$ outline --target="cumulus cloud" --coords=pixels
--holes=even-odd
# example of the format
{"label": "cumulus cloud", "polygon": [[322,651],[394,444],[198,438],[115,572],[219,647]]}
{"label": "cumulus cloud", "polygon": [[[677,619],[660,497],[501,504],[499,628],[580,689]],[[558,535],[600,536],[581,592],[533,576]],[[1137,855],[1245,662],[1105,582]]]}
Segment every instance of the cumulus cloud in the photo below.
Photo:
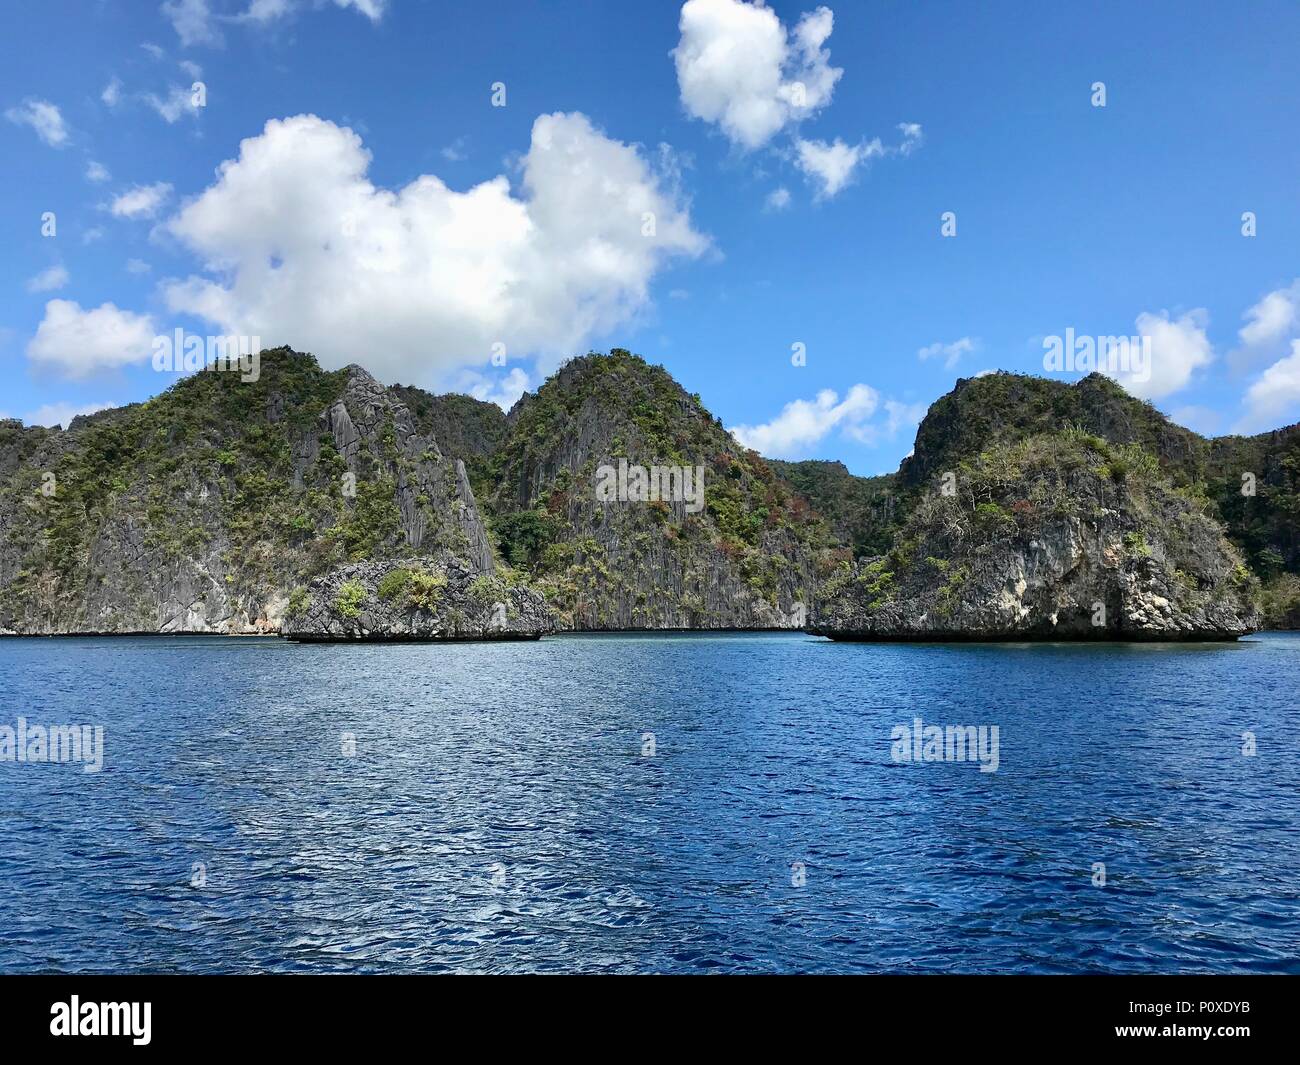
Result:
{"label": "cumulus cloud", "polygon": [[[1208,323],[1208,314],[1204,308],[1197,308],[1172,321],[1167,310],[1157,314],[1142,312],[1136,319],[1137,335],[1150,340],[1150,367],[1141,367],[1128,352],[1130,345],[1121,343],[1120,366],[1099,365],[1098,369],[1121,383],[1131,394],[1143,399],[1158,399],[1179,391],[1189,384],[1194,372],[1209,365],[1214,359],[1214,351],[1205,331]],[[1127,369],[1122,362],[1129,361]]]}
{"label": "cumulus cloud", "polygon": [[579,113],[538,116],[517,189],[502,175],[460,192],[428,174],[395,191],[377,187],[366,178],[371,156],[355,132],[309,114],[268,122],[262,134],[242,142],[239,157],[222,164],[215,182],[168,223],[169,232],[203,259],[211,275],[167,282],[163,292],[171,311],[201,315],[229,332],[310,350],[329,368],[360,360],[382,377],[438,381],[450,370],[486,362],[499,342],[514,356],[539,353],[554,361],[586,348],[589,339],[624,324],[649,302],[649,282],[671,258],[702,254],[708,241],[695,230],[671,175],[655,169],[636,147],[607,138]]}
{"label": "cumulus cloud", "polygon": [[741,0],[687,0],[680,12],[680,40],[673,52],[681,100],[688,114],[719,126],[731,141],[747,151],[763,146],[779,131],[826,106],[843,71],[830,66],[829,53],[823,46],[833,30],[833,13],[825,6],[803,16],[790,34],[770,8]]}
{"label": "cumulus cloud", "polygon": [[112,77],[101,93],[101,99],[104,104],[111,108],[116,106],[120,102],[122,86],[120,79],[116,77]]}
{"label": "cumulus cloud", "polygon": [[1229,366],[1236,371],[1244,371],[1256,366],[1265,359],[1285,351],[1289,339],[1300,333],[1300,278],[1290,285],[1269,292],[1241,316],[1247,321],[1238,332],[1239,345],[1229,356]]}
{"label": "cumulus cloud", "polygon": [[26,285],[27,291],[36,293],[56,290],[66,285],[69,279],[69,273],[63,265],[54,265],[31,278]]}
{"label": "cumulus cloud", "polygon": [[829,199],[853,182],[859,169],[874,159],[893,156],[909,156],[922,142],[922,129],[918,123],[901,123],[898,128],[903,133],[899,144],[885,146],[878,137],[851,146],[838,137],[831,144],[824,141],[795,139],[795,163],[815,189],[815,198],[819,200]]}
{"label": "cumulus cloud", "polygon": [[773,420],[764,424],[735,426],[730,431],[741,444],[764,455],[777,458],[797,456],[839,427],[860,439],[866,431],[865,422],[879,409],[880,397],[876,390],[865,384],[855,384],[842,401],[834,390],[821,390],[813,400],[795,400],[787,404]]}
{"label": "cumulus cloud", "polygon": [[108,170],[100,163],[96,161],[90,161],[87,166],[85,175],[87,180],[93,183],[102,183],[110,180],[111,176]]}
{"label": "cumulus cloud", "polygon": [[131,219],[148,218],[154,217],[172,192],[172,186],[164,181],[147,186],[136,186],[115,198],[108,208],[114,216]]}
{"label": "cumulus cloud", "polygon": [[63,147],[69,142],[69,133],[65,122],[58,107],[48,101],[30,98],[23,101],[21,105],[7,109],[5,113],[6,119],[16,124],[30,126],[44,143],[52,147]]}
{"label": "cumulus cloud", "polygon": [[1291,353],[1268,367],[1248,389],[1244,397],[1246,411],[1236,427],[1237,432],[1258,432],[1278,427],[1285,421],[1292,420],[1300,409],[1300,339],[1291,340]]}
{"label": "cumulus cloud", "polygon": [[151,266],[147,263],[137,258],[129,258],[126,263],[126,269],[128,273],[135,275],[141,275],[150,272]]}
{"label": "cumulus cloud", "polygon": [[92,414],[113,407],[111,403],[96,403],[77,405],[62,401],[44,405],[23,417],[23,421],[30,426],[41,426],[52,427],[60,424],[65,430],[75,417]]}
{"label": "cumulus cloud", "polygon": [[950,369],[956,365],[962,355],[974,352],[977,348],[977,341],[969,337],[963,337],[951,343],[936,342],[917,350],[918,358],[922,361],[927,361],[932,358],[943,357],[945,368]]}
{"label": "cumulus cloud", "polygon": [[834,196],[850,183],[859,164],[886,153],[879,139],[850,146],[837,137],[833,143],[801,139],[795,140],[796,164],[814,186],[816,199],[827,199]]}
{"label": "cumulus cloud", "polygon": [[27,356],[35,365],[55,370],[70,378],[83,378],[100,370],[115,369],[151,358],[153,336],[157,335],[149,316],[120,310],[111,301],[93,309],[84,309],[75,301],[52,299],[46,304],[44,317],[27,348]]}

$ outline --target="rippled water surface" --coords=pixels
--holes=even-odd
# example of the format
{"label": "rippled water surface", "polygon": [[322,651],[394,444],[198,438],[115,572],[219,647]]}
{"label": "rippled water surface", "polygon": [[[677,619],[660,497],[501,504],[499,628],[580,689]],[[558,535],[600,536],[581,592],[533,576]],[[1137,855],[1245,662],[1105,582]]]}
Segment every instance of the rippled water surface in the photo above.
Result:
{"label": "rippled water surface", "polygon": [[[300,646],[276,640],[203,638],[0,640],[0,723],[99,724],[105,728],[105,768],[0,762],[0,970],[243,971],[1300,971],[1300,635],[1276,634],[1210,647],[841,645],[801,635],[570,636],[522,644]],[[891,728],[919,716],[927,723],[999,726],[1000,768],[986,774],[973,764],[895,764]],[[1241,754],[1245,731],[1256,735],[1257,755]],[[1106,864],[1106,886],[1093,886],[1096,862]]]}

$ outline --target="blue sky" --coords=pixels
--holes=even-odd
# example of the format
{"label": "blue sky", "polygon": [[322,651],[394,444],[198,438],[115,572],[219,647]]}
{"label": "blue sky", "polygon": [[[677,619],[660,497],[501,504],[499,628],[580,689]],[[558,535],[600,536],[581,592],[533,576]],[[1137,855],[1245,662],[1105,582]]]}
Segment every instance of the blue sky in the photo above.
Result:
{"label": "blue sky", "polygon": [[[572,354],[621,345],[663,364],[745,440],[771,456],[840,458],[859,474],[891,470],[910,449],[916,418],[959,378],[995,368],[1044,373],[1044,338],[1073,335],[1149,337],[1150,362],[1113,369],[1128,388],[1200,432],[1260,431],[1300,418],[1300,66],[1300,7],[1293,3],[960,3],[746,4],[739,0],[465,5],[404,0],[174,0],[168,3],[20,1],[6,5],[0,47],[0,412],[34,422],[155,395],[175,379],[151,366],[152,338],[174,332],[246,335],[314,351],[327,367],[359,361],[382,378],[509,401]],[[944,212],[955,214],[955,236],[940,234]]]}

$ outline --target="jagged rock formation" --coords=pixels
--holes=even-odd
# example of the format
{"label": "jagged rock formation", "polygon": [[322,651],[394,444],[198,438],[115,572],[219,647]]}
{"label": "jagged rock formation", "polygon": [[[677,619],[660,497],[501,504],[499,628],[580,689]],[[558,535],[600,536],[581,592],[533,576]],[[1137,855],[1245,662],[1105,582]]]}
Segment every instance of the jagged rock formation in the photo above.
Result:
{"label": "jagged rock formation", "polygon": [[448,550],[487,571],[493,567],[491,547],[462,462],[442,456],[436,440],[417,431],[407,406],[358,366],[327,374],[307,355],[281,349],[262,353],[260,380],[247,384],[231,373],[199,372],[147,402],[74,421],[66,432],[0,423],[0,631],[24,633],[221,632],[277,632],[293,588],[345,561]]}
{"label": "jagged rock formation", "polygon": [[[570,361],[534,395],[526,395],[509,413],[507,439],[493,458],[491,524],[504,557],[527,572],[559,612],[562,627],[583,630],[622,629],[802,628],[819,561],[830,543],[830,533],[804,502],[757,454],[740,446],[711,414],[660,368],[617,348],[608,355],[593,354]],[[622,459],[645,468],[657,465],[704,469],[703,496],[694,507],[685,500],[601,501],[595,492],[601,466],[614,466]]]}
{"label": "jagged rock formation", "polygon": [[[358,366],[324,373],[310,356],[279,348],[263,353],[258,382],[215,371],[188,377],[151,401],[76,419],[67,432],[0,422],[0,633],[141,632],[278,632],[294,595],[346,565],[419,557],[453,558],[475,572],[535,581],[565,629],[800,628],[819,582],[827,580],[815,623],[822,630],[964,634],[1056,615],[1053,633],[1070,628],[1085,605],[1102,601],[1115,631],[1232,632],[1256,624],[1237,593],[1253,586],[1213,531],[1216,518],[1266,585],[1263,597],[1272,624],[1296,624],[1300,605],[1300,425],[1253,437],[1204,440],[1097,374],[1073,385],[1008,373],[966,381],[935,403],[919,428],[915,451],[895,475],[858,479],[837,462],[769,463],[742,446],[663,370],[621,350],[575,359],[509,413],[467,396],[433,396],[413,386],[385,387]],[[936,503],[938,479],[956,473],[958,489],[1011,446],[1094,439],[1093,475],[1062,462],[988,484],[968,515]],[[694,499],[600,498],[600,469],[622,461],[641,467],[704,468],[703,494]]]}
{"label": "jagged rock formation", "polygon": [[533,639],[555,630],[554,615],[540,595],[499,575],[490,575],[458,559],[446,556],[352,563],[315,578],[306,589],[296,589],[291,597],[281,633],[295,640],[400,640]]}
{"label": "jagged rock formation", "polygon": [[1185,640],[1232,639],[1258,628],[1259,617],[1254,604],[1255,580],[1195,492],[1176,490],[1151,456],[1137,446],[1116,447],[1093,435],[1072,429],[996,443],[937,479],[933,489],[922,493],[890,552],[841,571],[822,587],[809,631],[839,639],[1074,639]]}

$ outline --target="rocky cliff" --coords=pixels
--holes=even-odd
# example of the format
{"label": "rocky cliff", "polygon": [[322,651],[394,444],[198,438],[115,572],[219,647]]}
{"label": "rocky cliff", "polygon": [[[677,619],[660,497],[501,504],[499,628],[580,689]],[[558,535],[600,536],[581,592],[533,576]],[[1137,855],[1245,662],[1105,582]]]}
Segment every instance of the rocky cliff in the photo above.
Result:
{"label": "rocky cliff", "polygon": [[[510,411],[506,440],[492,458],[491,524],[503,556],[531,576],[560,614],[562,627],[586,630],[621,629],[802,628],[820,561],[824,566],[833,537],[825,525],[759,455],[740,446],[695,396],[688,395],[663,369],[621,350],[571,360],[534,395],[527,395]],[[602,471],[618,470],[620,462],[652,474],[654,469],[684,471],[701,480],[699,498],[601,498]]]}
{"label": "rocky cliff", "polygon": [[836,639],[1055,639],[1188,640],[1233,639],[1258,627],[1254,579],[1216,521],[1203,494],[1175,488],[1153,457],[1139,445],[1115,445],[1081,430],[1064,430],[997,442],[917,488],[919,496],[891,551],[838,572],[820,591],[810,630]]}
{"label": "rocky cliff", "polygon": [[326,374],[310,356],[281,349],[263,353],[260,380],[247,384],[231,373],[204,372],[185,379],[148,402],[77,420],[66,430],[24,429],[14,421],[0,425],[0,631],[26,633],[105,632],[277,632],[294,588],[346,561],[447,551],[488,572],[494,557],[462,462],[443,455],[435,438],[418,432],[406,404],[357,366]]}
{"label": "rocky cliff", "polygon": [[533,639],[555,630],[554,615],[538,592],[513,583],[504,575],[490,575],[452,556],[352,563],[335,569],[292,593],[283,624],[282,635],[302,641],[394,640]]}

